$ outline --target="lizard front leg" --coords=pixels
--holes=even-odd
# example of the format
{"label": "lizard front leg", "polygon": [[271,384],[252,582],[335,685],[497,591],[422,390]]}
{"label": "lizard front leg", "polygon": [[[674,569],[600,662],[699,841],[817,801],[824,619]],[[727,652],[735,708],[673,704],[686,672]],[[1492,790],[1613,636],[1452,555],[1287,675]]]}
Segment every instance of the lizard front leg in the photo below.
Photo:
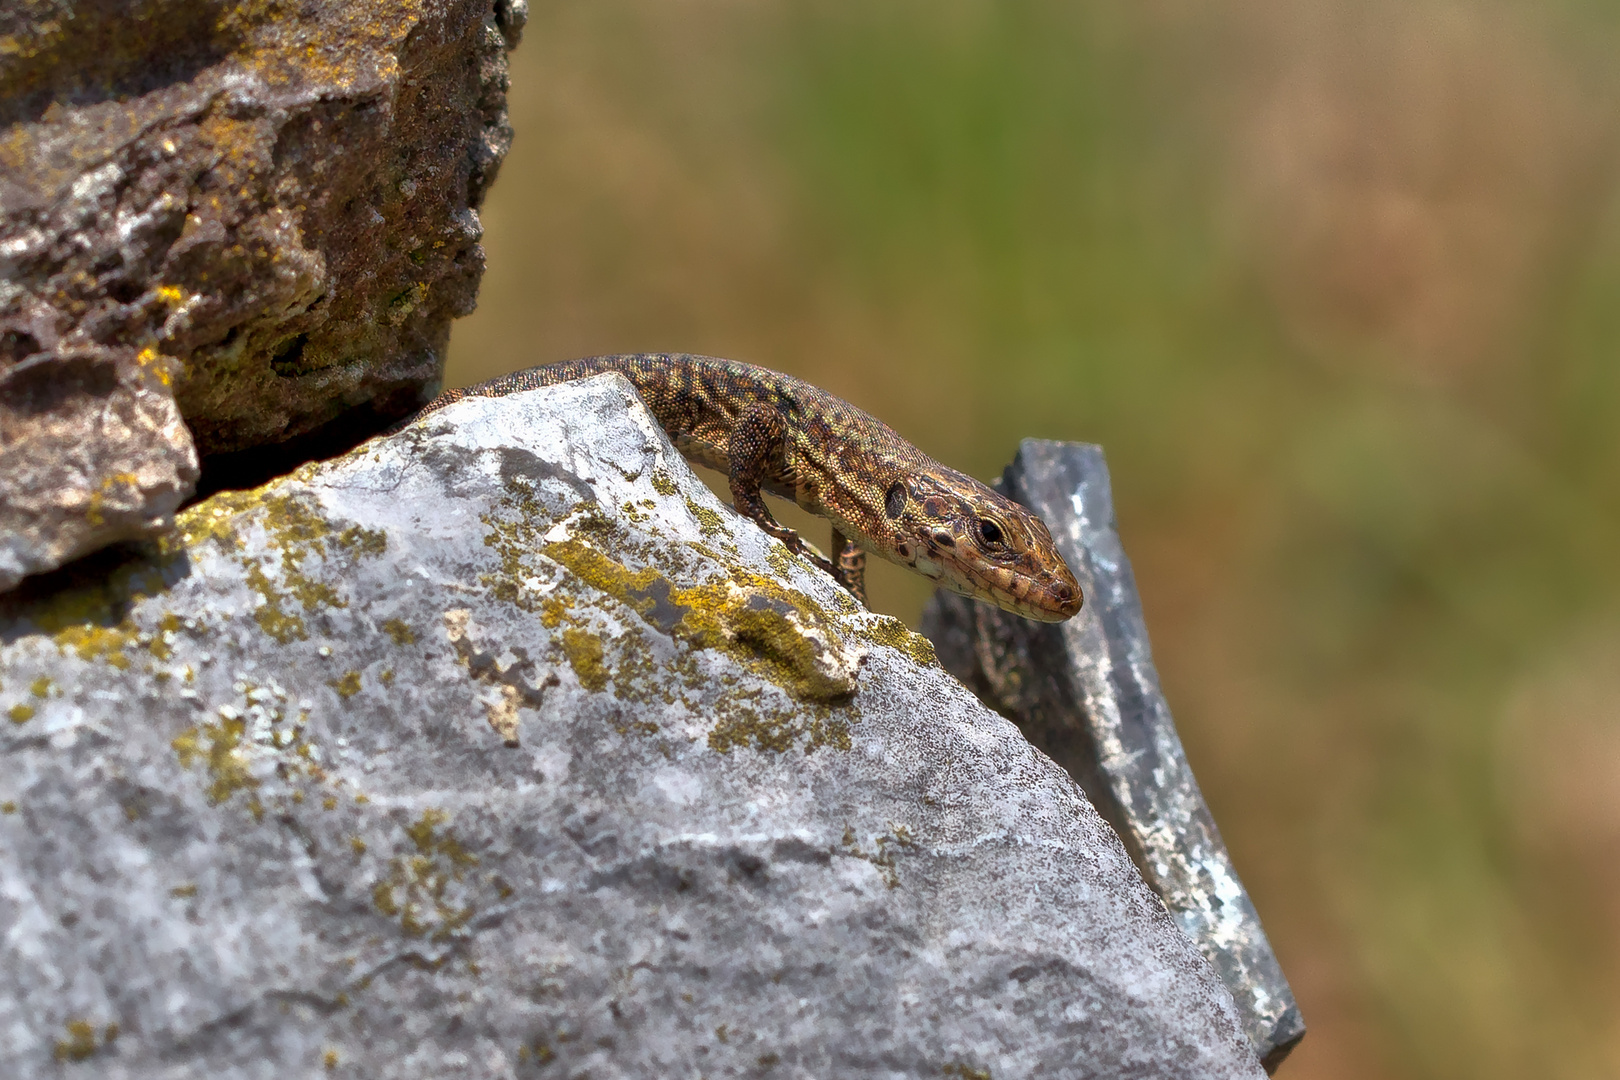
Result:
{"label": "lizard front leg", "polygon": [[864,607],[868,607],[865,585],[866,552],[853,541],[846,538],[835,526],[832,532],[831,548],[838,563],[833,575]]}
{"label": "lizard front leg", "polygon": [[779,411],[766,405],[754,405],[739,416],[733,428],[728,445],[729,470],[728,481],[736,510],[768,534],[782,541],[791,553],[801,555],[842,582],[838,569],[833,563],[807,549],[796,533],[776,521],[763,500],[761,486],[786,452],[785,421]]}

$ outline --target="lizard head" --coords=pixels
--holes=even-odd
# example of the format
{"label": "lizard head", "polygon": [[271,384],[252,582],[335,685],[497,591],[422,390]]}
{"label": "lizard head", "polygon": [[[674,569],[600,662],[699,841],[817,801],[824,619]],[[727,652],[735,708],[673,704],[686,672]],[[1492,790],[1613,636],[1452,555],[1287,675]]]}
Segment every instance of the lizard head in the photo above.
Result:
{"label": "lizard head", "polygon": [[933,579],[941,586],[1037,621],[1061,622],[1077,614],[1083,602],[1081,587],[1059,553],[1046,524],[1035,514],[978,481],[949,469],[936,474],[915,475],[892,483],[885,493],[884,509],[891,527],[892,550],[877,553]]}

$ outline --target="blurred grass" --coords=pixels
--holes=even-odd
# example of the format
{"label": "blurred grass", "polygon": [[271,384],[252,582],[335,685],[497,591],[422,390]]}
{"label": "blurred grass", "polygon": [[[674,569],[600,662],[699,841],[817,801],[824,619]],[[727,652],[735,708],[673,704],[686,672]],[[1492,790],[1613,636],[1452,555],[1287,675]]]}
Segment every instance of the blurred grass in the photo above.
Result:
{"label": "blurred grass", "polygon": [[[756,6],[725,0],[537,4],[513,73],[514,148],[484,214],[490,263],[478,312],[454,331],[450,383],[570,356],[645,349],[713,352],[798,373],[871,410],[938,457],[989,479],[1026,434],[1103,443],[1168,693],[1202,784],[1293,982],[1312,1032],[1283,1071],[1297,1077],[1620,1077],[1620,296],[1620,84],[1607,70],[1620,36],[1615,8],[1599,4],[1391,3],[1064,4],[1056,0]],[[926,594],[913,576],[876,573],[875,605],[913,619]]]}

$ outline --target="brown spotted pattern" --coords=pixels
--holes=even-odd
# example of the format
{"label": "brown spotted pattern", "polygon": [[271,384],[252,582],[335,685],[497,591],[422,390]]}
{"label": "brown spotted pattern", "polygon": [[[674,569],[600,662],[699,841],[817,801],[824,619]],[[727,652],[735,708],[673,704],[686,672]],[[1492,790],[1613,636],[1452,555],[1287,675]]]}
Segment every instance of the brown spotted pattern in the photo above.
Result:
{"label": "brown spotted pattern", "polygon": [[[722,359],[681,354],[638,354],[573,360],[512,373],[479,385],[445,392],[422,411],[432,412],[466,396],[499,396],[611,372],[627,377],[680,451],[690,460],[727,474],[736,509],[797,553],[813,559],[864,602],[864,558],[867,551],[911,568],[950,589],[1039,621],[1061,621],[1077,613],[1083,601],[1078,583],[1056,549],[1046,525],[1031,512],[970,477],[937,463],[871,415],[801,380],[760,367]],[[776,522],[761,497],[761,490],[787,498],[833,523],[833,561],[814,557],[793,532]]]}

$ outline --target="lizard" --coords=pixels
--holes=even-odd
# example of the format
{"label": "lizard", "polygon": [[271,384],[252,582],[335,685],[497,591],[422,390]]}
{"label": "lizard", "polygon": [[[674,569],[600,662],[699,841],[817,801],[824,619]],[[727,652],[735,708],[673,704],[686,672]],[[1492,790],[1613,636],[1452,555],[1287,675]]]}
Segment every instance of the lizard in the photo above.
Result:
{"label": "lizard", "polygon": [[[496,397],[612,372],[626,377],[683,457],[726,475],[736,511],[831,575],[865,606],[865,559],[871,553],[916,571],[948,589],[1037,621],[1058,622],[1076,615],[1083,603],[1082,591],[1040,517],[977,480],[937,462],[870,414],[800,379],[746,363],[689,354],[631,354],[575,359],[513,372],[476,385],[446,390],[387,433],[398,432],[418,418],[468,397]],[[783,497],[832,523],[831,561],[813,550],[794,532],[778,523],[761,497],[762,491]]]}

